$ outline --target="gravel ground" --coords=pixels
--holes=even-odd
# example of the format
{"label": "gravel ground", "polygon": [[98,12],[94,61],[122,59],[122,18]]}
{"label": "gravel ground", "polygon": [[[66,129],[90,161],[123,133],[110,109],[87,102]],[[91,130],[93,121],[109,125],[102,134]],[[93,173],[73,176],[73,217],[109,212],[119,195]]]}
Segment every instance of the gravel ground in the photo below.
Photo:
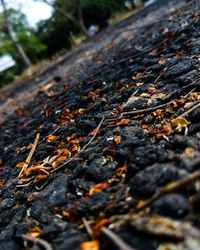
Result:
{"label": "gravel ground", "polygon": [[0,184],[1,188],[0,201],[0,249],[65,250],[65,249],[96,250],[102,249],[139,250],[200,250],[200,187],[199,183],[200,173],[200,87],[199,83],[200,55],[200,1],[170,1],[166,3],[160,2],[139,12],[86,42],[67,55],[61,61],[30,81],[13,87],[2,95],[1,112],[3,116],[0,131]]}

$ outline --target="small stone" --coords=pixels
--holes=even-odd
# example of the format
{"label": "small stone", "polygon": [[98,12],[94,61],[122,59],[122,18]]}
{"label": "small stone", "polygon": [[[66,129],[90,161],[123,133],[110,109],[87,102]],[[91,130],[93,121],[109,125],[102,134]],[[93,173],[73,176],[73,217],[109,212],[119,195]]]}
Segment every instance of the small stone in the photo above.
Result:
{"label": "small stone", "polygon": [[96,159],[91,162],[86,172],[86,177],[92,179],[92,180],[101,181],[106,180],[110,178],[114,177],[115,173],[115,171],[117,163],[115,162],[108,162],[106,158],[105,157],[101,157]]}
{"label": "small stone", "polygon": [[160,164],[155,164],[143,170],[142,170],[135,175],[130,181],[130,188],[131,186],[130,192],[131,194],[134,198],[138,196],[141,198],[144,198],[149,197],[154,194],[157,189],[158,188],[176,179],[178,175],[178,170],[171,164],[166,164],[158,165]]}
{"label": "small stone", "polygon": [[183,217],[187,215],[189,211],[189,205],[187,200],[183,195],[179,194],[169,194],[165,196],[160,198],[160,199],[153,203],[152,207],[153,211],[161,215],[169,216],[175,218],[179,217],[179,218]]}

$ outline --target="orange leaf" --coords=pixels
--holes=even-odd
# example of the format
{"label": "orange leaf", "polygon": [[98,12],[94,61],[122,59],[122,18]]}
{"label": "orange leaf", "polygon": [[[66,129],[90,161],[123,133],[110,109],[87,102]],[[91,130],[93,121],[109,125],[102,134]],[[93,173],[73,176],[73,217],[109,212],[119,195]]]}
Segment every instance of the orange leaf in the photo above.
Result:
{"label": "orange leaf", "polygon": [[117,145],[121,143],[121,136],[119,136],[115,135],[114,137],[113,135],[113,142]]}
{"label": "orange leaf", "polygon": [[16,167],[21,168],[23,168],[25,164],[25,162],[20,162],[18,163],[17,163]]}
{"label": "orange leaf", "polygon": [[69,150],[65,148],[61,148],[63,149],[58,149],[54,152],[58,155],[67,156],[69,155]]}
{"label": "orange leaf", "polygon": [[59,137],[60,136],[50,135],[47,137],[47,141],[45,141],[49,144],[58,139]]}
{"label": "orange leaf", "polygon": [[129,119],[123,118],[125,119],[121,119],[118,123],[117,121],[116,125],[121,126],[130,124],[129,123]]}
{"label": "orange leaf", "polygon": [[96,240],[91,240],[93,241],[88,241],[81,243],[80,248],[80,250],[99,250],[100,248],[99,242]]}
{"label": "orange leaf", "polygon": [[156,139],[162,139],[164,136],[169,135],[172,133],[172,127],[169,125],[165,125],[156,135],[156,137],[155,135]]}
{"label": "orange leaf", "polygon": [[52,164],[53,167],[56,167],[63,163],[66,159],[66,156],[61,156],[57,158]]}
{"label": "orange leaf", "polygon": [[93,235],[96,237],[98,237],[101,232],[101,228],[104,226],[106,226],[110,224],[111,222],[109,219],[105,218],[104,218],[98,222],[92,229],[93,231]]}
{"label": "orange leaf", "polygon": [[30,230],[27,234],[29,236],[35,238],[39,236],[40,236],[40,235],[42,231],[38,226],[36,226]]}
{"label": "orange leaf", "polygon": [[95,187],[90,188],[89,193],[89,195],[91,195],[97,192],[100,192],[105,189],[109,186],[108,183],[104,182],[100,183],[99,183],[94,186]]}
{"label": "orange leaf", "polygon": [[163,110],[164,109],[157,109],[157,110],[153,112],[154,116],[160,116],[162,114]]}
{"label": "orange leaf", "polygon": [[137,203],[136,207],[138,208],[142,207],[145,203],[145,200],[139,200]]}

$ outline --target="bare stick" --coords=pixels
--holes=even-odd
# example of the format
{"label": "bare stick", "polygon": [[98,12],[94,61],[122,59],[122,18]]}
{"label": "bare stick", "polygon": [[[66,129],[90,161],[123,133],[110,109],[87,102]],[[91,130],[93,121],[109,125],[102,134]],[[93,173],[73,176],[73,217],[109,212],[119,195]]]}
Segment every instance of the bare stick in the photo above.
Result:
{"label": "bare stick", "polygon": [[62,164],[56,168],[50,171],[52,173],[53,173],[62,168],[72,161],[77,158],[79,154],[85,150],[92,142],[96,136],[100,129],[100,128],[102,125],[105,119],[105,117],[102,117],[102,118],[97,128],[96,129],[94,134],[87,144],[77,153],[71,158],[67,161]]}
{"label": "bare stick", "polygon": [[103,226],[102,231],[107,237],[111,239],[116,246],[121,250],[135,250],[135,249],[131,247],[118,236],[113,232],[109,229],[104,227]]}
{"label": "bare stick", "polygon": [[119,117],[107,119],[105,120],[109,122],[109,121],[113,121],[121,119],[122,117],[131,115],[133,116],[145,114],[151,112],[152,112],[158,109],[163,108],[168,105],[172,103],[172,101],[169,102],[161,105],[160,105],[153,107],[152,107],[145,109],[130,111],[126,112],[122,112]]}
{"label": "bare stick", "polygon": [[91,227],[90,226],[88,222],[85,218],[82,218],[82,220],[88,234],[91,238],[91,239],[95,239],[94,238]]}
{"label": "bare stick", "polygon": [[33,144],[28,156],[23,167],[20,172],[18,176],[19,177],[21,176],[28,166],[31,160],[36,148],[40,138],[40,133],[37,133],[36,137]]}
{"label": "bare stick", "polygon": [[52,246],[47,242],[44,240],[39,238],[35,238],[30,236],[24,235],[20,236],[25,240],[32,242],[35,244],[37,244],[41,246],[46,250],[53,250]]}
{"label": "bare stick", "polygon": [[160,197],[164,195],[181,189],[192,182],[199,178],[200,178],[200,170],[198,170],[176,181],[172,182],[168,184],[162,188],[161,187],[160,191],[155,194],[150,198],[148,199],[141,205],[132,210],[133,213],[138,212],[150,205],[155,201],[160,198]]}
{"label": "bare stick", "polygon": [[200,101],[198,101],[197,100],[196,105],[192,106],[191,108],[179,116],[180,117],[184,117],[196,109],[200,107]]}

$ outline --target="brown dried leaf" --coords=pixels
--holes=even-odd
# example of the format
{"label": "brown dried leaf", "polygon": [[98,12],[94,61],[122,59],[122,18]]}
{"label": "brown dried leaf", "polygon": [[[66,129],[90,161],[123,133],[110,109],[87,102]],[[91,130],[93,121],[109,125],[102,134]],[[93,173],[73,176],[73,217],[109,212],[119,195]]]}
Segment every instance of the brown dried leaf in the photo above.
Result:
{"label": "brown dried leaf", "polygon": [[18,163],[17,163],[16,167],[21,168],[23,168],[26,163],[24,162],[20,162]]}
{"label": "brown dried leaf", "polygon": [[46,142],[49,144],[58,139],[59,137],[60,136],[51,135],[50,134],[47,138]]}
{"label": "brown dried leaf", "polygon": [[178,100],[174,100],[172,103],[174,108],[176,108],[184,104],[185,102],[185,100],[183,99],[176,99]]}
{"label": "brown dried leaf", "polygon": [[163,109],[158,109],[152,113],[154,114],[152,115],[156,116],[156,117],[161,115],[163,111]]}
{"label": "brown dried leaf", "polygon": [[166,59],[165,58],[161,58],[158,62],[159,66],[160,65],[166,64]]}
{"label": "brown dried leaf", "polygon": [[90,196],[97,192],[100,192],[107,188],[108,188],[109,184],[106,182],[101,182],[103,183],[99,183],[94,186],[90,188],[89,193]]}
{"label": "brown dried leaf", "polygon": [[66,156],[61,156],[57,158],[56,159],[52,164],[53,167],[55,168],[62,164],[67,158]]}
{"label": "brown dried leaf", "polygon": [[114,137],[113,135],[113,140],[114,144],[118,145],[119,144],[121,143],[121,136],[115,135]]}
{"label": "brown dried leaf", "polygon": [[121,126],[130,124],[129,123],[129,119],[123,118],[125,119],[121,119],[118,123],[117,121],[116,125]]}

